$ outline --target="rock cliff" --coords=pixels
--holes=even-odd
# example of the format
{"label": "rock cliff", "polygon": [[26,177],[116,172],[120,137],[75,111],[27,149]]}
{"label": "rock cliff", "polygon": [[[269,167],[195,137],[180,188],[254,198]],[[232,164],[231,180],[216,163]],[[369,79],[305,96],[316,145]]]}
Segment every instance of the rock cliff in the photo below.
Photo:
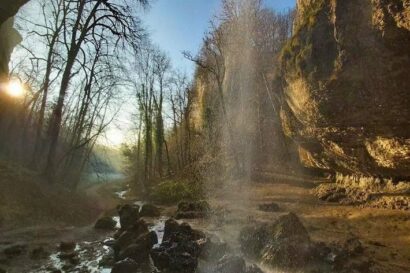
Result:
{"label": "rock cliff", "polygon": [[8,65],[12,51],[15,45],[20,41],[20,37],[17,32],[17,31],[13,29],[13,21],[12,17],[16,14],[20,7],[24,5],[29,0],[2,0],[0,8],[0,82],[4,81],[8,75]]}
{"label": "rock cliff", "polygon": [[282,52],[282,81],[284,98],[286,102],[281,113],[282,123],[287,135],[293,138],[299,144],[299,156],[305,166],[334,171],[341,174],[339,181],[348,177],[359,182],[364,177],[370,177],[370,183],[387,179],[396,183],[410,178],[410,14],[410,0],[298,0],[293,36]]}

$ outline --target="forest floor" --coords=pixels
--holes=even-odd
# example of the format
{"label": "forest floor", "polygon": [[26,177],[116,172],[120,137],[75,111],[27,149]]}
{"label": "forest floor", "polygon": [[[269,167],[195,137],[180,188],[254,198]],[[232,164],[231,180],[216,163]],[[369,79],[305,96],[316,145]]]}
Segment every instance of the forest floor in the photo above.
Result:
{"label": "forest floor", "polygon": [[[372,259],[381,265],[381,272],[390,272],[405,273],[410,272],[410,212],[384,209],[366,208],[326,203],[318,200],[313,196],[312,191],[318,181],[302,178],[278,176],[274,175],[258,178],[258,182],[242,181],[234,181],[221,189],[215,190],[209,200],[216,213],[211,219],[187,220],[193,226],[218,235],[235,249],[240,249],[237,240],[239,231],[243,226],[257,222],[272,222],[285,212],[293,212],[301,218],[313,240],[329,243],[334,242],[341,242],[352,236],[358,237],[365,248],[363,255]],[[56,251],[56,247],[60,241],[89,242],[103,240],[110,235],[103,232],[96,232],[93,228],[94,218],[90,216],[88,223],[78,227],[63,225],[47,224],[21,228],[7,229],[0,229],[0,246],[18,243],[23,243],[30,249],[34,249],[39,246],[44,246],[47,251]],[[126,202],[136,201],[134,196],[119,196],[126,188],[126,184],[117,182],[88,188],[86,192],[95,202],[94,206],[104,210],[108,214],[112,214],[118,204]],[[41,261],[29,259],[29,250],[26,254],[10,260],[0,255],[0,268],[7,268],[9,273],[28,272],[39,272],[30,270],[39,266]],[[258,205],[273,202],[280,206],[280,212],[265,212],[258,209]],[[163,207],[163,216],[170,217],[175,214],[176,206]]]}

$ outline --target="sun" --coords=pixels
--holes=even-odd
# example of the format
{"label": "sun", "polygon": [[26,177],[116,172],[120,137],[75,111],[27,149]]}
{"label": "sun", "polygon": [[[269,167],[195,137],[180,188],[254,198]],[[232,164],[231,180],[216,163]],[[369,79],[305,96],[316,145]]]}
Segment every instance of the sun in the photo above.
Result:
{"label": "sun", "polygon": [[7,86],[6,90],[9,95],[16,98],[21,97],[25,94],[25,90],[24,87],[19,81],[15,80],[11,80],[7,85]]}

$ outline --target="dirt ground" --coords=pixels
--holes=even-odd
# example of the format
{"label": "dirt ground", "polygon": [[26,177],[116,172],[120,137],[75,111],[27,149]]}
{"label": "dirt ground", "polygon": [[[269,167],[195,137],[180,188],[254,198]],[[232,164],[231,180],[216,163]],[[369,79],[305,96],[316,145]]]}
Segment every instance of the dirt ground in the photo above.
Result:
{"label": "dirt ground", "polygon": [[[365,208],[327,203],[320,201],[313,196],[312,191],[319,181],[304,179],[294,179],[290,177],[277,179],[267,178],[256,182],[237,181],[224,189],[218,190],[212,199],[212,204],[226,212],[218,227],[218,219],[214,219],[213,224],[197,222],[198,226],[208,225],[208,229],[219,233],[228,241],[235,244],[241,226],[258,222],[271,222],[283,213],[292,212],[299,216],[305,225],[313,240],[327,243],[336,242],[342,242],[353,236],[359,238],[365,248],[364,255],[379,263],[381,272],[410,273],[410,212],[396,210]],[[281,210],[280,212],[265,212],[258,210],[258,205],[273,202],[278,204]]]}
{"label": "dirt ground", "polygon": [[[410,212],[382,209],[364,208],[326,203],[317,200],[310,191],[316,186],[318,181],[307,179],[298,179],[290,177],[268,177],[257,182],[243,181],[235,181],[220,189],[215,189],[209,200],[216,213],[211,219],[195,220],[187,221],[195,227],[217,234],[232,246],[234,250],[239,249],[237,240],[240,229],[244,226],[258,222],[272,222],[284,213],[293,212],[301,218],[313,240],[328,243],[342,241],[352,236],[358,236],[365,248],[364,255],[380,264],[381,272],[410,273]],[[43,245],[55,247],[60,241],[88,241],[102,239],[107,235],[93,231],[92,224],[82,227],[52,226],[38,226],[13,230],[0,230],[0,244],[23,242],[32,247]],[[88,189],[87,193],[99,202],[98,207],[103,208],[109,213],[113,211],[116,205],[125,201],[118,197],[116,193],[125,187],[124,183],[114,183]],[[11,272],[30,272],[29,268],[34,265],[23,257],[12,261],[2,261],[14,268]],[[280,208],[280,212],[265,212],[258,210],[258,204],[276,202]],[[171,217],[175,213],[176,207],[163,207],[163,215]],[[128,196],[129,202],[136,197]]]}

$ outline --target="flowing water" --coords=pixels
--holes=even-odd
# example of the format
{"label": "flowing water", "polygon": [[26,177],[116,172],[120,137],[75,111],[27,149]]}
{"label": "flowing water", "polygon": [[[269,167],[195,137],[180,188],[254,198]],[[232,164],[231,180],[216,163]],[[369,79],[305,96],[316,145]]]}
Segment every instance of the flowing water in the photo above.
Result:
{"label": "flowing water", "polygon": [[[111,273],[111,268],[105,268],[100,266],[100,262],[107,256],[112,256],[112,249],[109,245],[114,239],[111,237],[106,237],[109,235],[102,234],[100,240],[79,242],[76,246],[75,251],[77,253],[78,263],[74,266],[70,266],[70,261],[60,258],[61,252],[56,252],[51,254],[46,262],[38,269],[31,271],[33,273],[43,273],[50,272],[50,269],[56,270],[60,270],[63,272],[76,272],[99,273]],[[146,219],[149,224],[149,230],[156,232],[158,239],[158,245],[162,242],[165,222],[168,218],[164,216],[157,218],[148,218]],[[148,273],[152,272],[153,268],[149,266],[147,267],[143,267],[141,273]],[[117,228],[119,228],[119,217],[116,216],[112,218],[117,222]],[[143,202],[138,201],[134,203],[142,204]]]}

